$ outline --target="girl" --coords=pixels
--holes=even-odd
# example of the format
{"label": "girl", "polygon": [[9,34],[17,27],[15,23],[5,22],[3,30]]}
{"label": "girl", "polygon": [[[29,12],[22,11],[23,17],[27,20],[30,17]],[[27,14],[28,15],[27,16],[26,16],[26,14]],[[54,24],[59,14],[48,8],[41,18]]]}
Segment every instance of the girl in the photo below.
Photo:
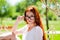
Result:
{"label": "girl", "polygon": [[[23,40],[46,40],[46,39],[43,27],[41,19],[39,15],[39,13],[35,6],[31,6],[29,7],[25,10],[24,16],[21,16],[17,17],[16,23],[15,23],[12,31],[13,31],[15,35],[20,34],[24,35],[22,37]],[[22,20],[23,18],[26,23],[26,26],[25,26],[18,31],[16,31],[16,28],[18,24],[18,22]]]}

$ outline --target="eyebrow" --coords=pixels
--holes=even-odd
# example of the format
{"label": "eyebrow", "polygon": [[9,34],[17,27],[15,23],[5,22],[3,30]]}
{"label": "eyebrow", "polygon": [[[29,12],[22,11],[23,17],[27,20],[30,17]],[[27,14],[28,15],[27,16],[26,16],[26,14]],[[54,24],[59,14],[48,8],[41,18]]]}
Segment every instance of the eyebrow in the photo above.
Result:
{"label": "eyebrow", "polygon": [[34,14],[28,15],[26,13],[26,16],[34,16]]}

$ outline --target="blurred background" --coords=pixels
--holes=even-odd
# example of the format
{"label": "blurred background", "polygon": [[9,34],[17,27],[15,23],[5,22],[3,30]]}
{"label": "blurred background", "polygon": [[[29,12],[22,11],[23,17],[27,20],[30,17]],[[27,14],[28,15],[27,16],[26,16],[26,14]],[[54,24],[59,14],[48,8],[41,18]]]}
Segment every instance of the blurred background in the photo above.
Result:
{"label": "blurred background", "polygon": [[[35,5],[39,11],[44,25],[44,30],[48,32],[47,33],[49,40],[59,40],[60,38],[60,0],[0,0],[0,29],[1,29],[2,26],[3,30],[0,30],[1,31],[2,32],[11,31],[11,29],[16,21],[17,16],[21,16],[24,15],[24,12],[27,7],[31,5]],[[23,27],[23,25],[24,27],[26,23],[22,20],[23,21],[19,22],[17,29],[19,29]],[[21,40],[22,40],[22,39],[22,35],[17,36],[20,38],[21,38]],[[8,29],[6,30],[4,30],[4,27]],[[50,32],[50,33],[49,34],[49,32]]]}

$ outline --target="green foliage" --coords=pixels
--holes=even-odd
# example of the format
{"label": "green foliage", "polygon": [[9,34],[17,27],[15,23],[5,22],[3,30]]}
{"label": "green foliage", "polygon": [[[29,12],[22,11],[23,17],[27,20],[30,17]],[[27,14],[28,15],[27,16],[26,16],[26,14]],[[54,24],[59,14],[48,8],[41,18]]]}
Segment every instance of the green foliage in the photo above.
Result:
{"label": "green foliage", "polygon": [[32,5],[36,5],[36,1],[37,2],[41,0],[26,0],[27,4],[27,6]]}
{"label": "green foliage", "polygon": [[23,15],[24,12],[26,7],[26,2],[24,1],[20,2],[16,5],[16,12],[19,12],[20,15]]}
{"label": "green foliage", "polygon": [[8,14],[8,6],[6,5],[8,5],[6,1],[7,0],[0,0],[0,13],[1,23],[2,25],[3,17],[6,17]]}
{"label": "green foliage", "polygon": [[56,13],[53,13],[50,9],[48,12],[48,19],[51,20],[57,20],[57,15],[54,14]]}
{"label": "green foliage", "polygon": [[39,12],[39,13],[44,14],[45,12],[45,8],[42,8],[43,3],[39,1],[37,2],[36,3],[37,8]]}
{"label": "green foliage", "polygon": [[26,8],[27,7],[31,5],[36,5],[36,2],[40,1],[38,0],[25,0],[21,2],[19,2],[16,6],[16,12],[20,12],[20,15],[24,15],[23,14]]}
{"label": "green foliage", "polygon": [[7,0],[0,0],[0,17],[4,17],[7,16],[8,12],[7,14],[8,8],[8,6],[6,5],[8,5],[6,1]]}
{"label": "green foliage", "polygon": [[[9,6],[8,11],[8,16],[6,17],[9,17],[13,19],[16,19],[19,14],[20,16],[20,13],[18,12],[16,12],[16,7],[14,6]],[[13,9],[12,10],[12,8],[13,8]]]}

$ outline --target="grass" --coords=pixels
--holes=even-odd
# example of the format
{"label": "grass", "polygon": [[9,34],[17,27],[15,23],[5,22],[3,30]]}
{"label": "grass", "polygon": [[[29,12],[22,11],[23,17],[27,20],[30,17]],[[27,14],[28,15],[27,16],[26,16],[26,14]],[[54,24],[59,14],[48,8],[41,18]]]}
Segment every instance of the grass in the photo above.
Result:
{"label": "grass", "polygon": [[56,29],[55,30],[59,31],[60,29],[60,20],[56,21],[49,21],[49,27],[54,26],[52,27]]}
{"label": "grass", "polygon": [[[52,26],[52,30],[55,29],[53,30],[60,31],[60,20],[56,20],[58,21],[48,21],[48,25],[50,29]],[[43,21],[44,25],[44,29],[47,30],[46,24],[45,20]]]}
{"label": "grass", "polygon": [[50,40],[60,40],[60,34],[54,34],[52,35],[51,33],[50,38]]}

